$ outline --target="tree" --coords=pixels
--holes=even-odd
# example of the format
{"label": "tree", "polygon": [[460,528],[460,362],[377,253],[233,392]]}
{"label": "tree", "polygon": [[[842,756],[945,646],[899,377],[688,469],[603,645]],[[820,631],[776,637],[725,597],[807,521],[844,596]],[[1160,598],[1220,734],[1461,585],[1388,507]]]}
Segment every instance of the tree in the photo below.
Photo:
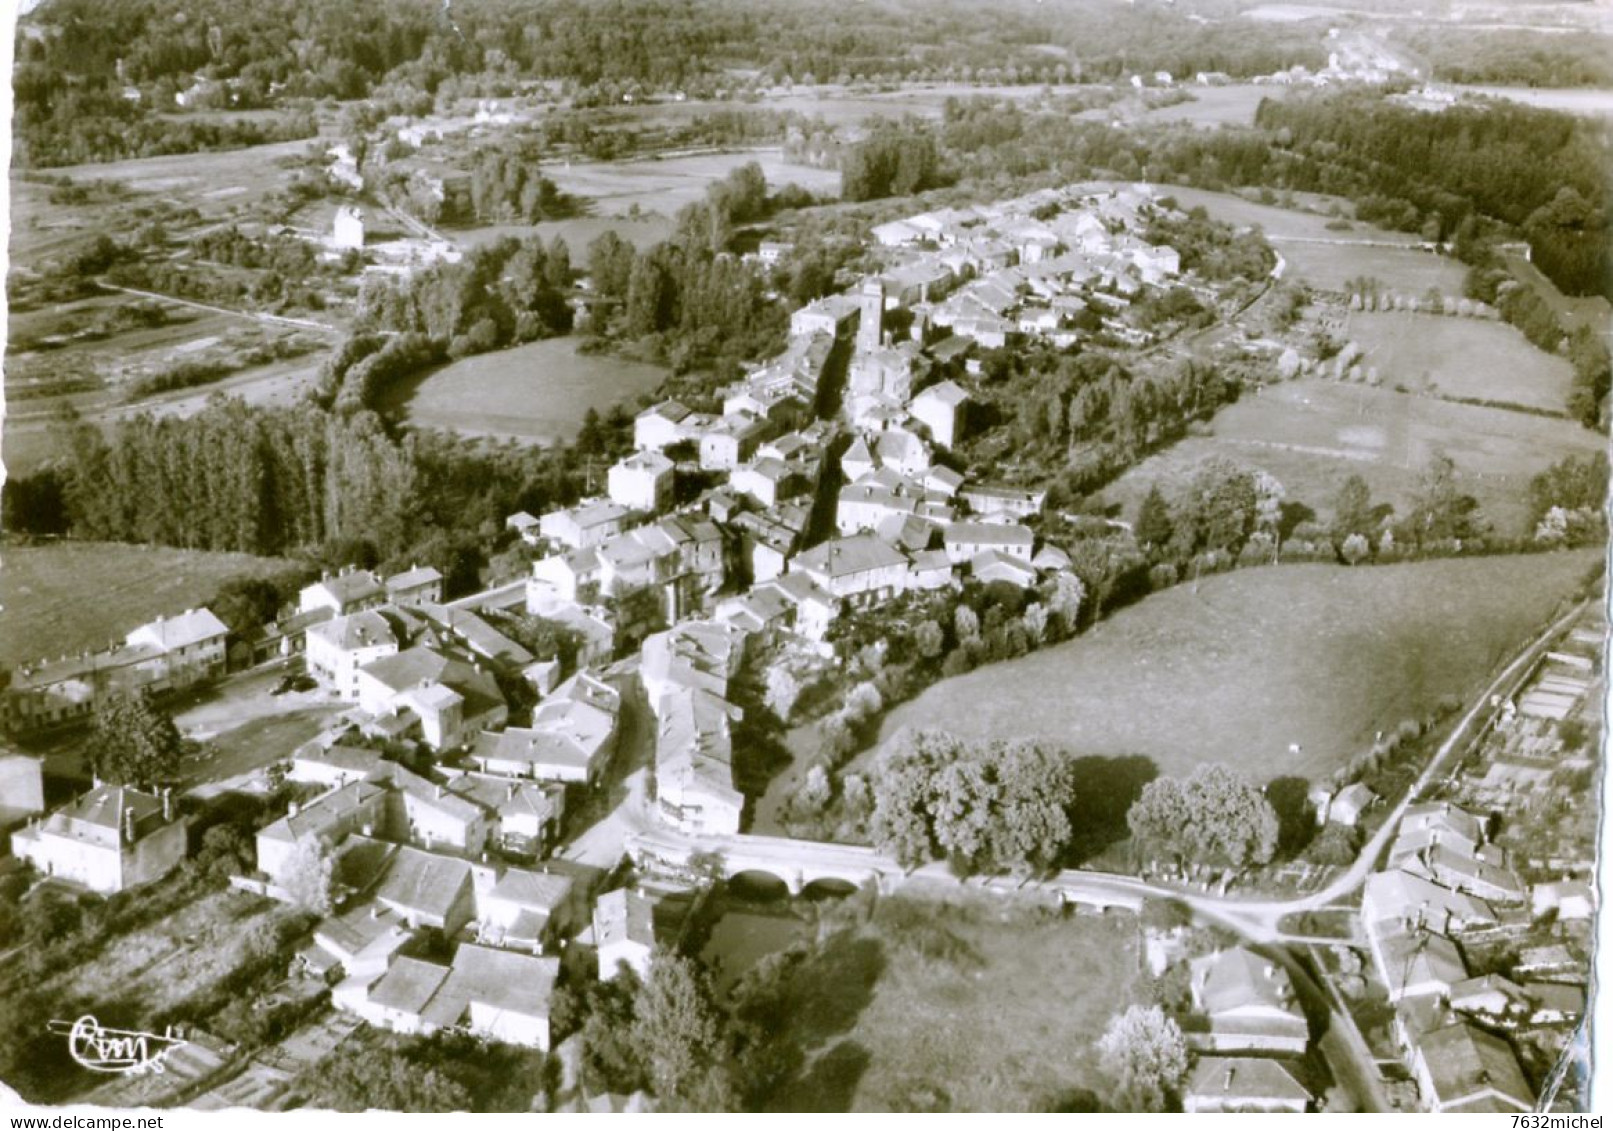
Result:
{"label": "tree", "polygon": [[468,1111],[474,1106],[468,1090],[438,1067],[424,1065],[393,1050],[355,1041],[346,1043],[321,1062],[308,1078],[313,1090],[310,1100],[311,1107],[347,1112],[378,1110],[429,1112]]}
{"label": "tree", "polygon": [[1163,1112],[1171,1109],[1177,1101],[1177,1093],[1187,1073],[1188,1063],[1185,1043],[1180,1027],[1157,1006],[1135,1005],[1112,1017],[1098,1045],[1101,1064],[1113,1090],[1111,1100],[1115,1109],[1132,1112]]}
{"label": "tree", "polygon": [[1344,539],[1340,552],[1347,564],[1354,566],[1370,555],[1370,545],[1365,537],[1359,533],[1353,533]]}
{"label": "tree", "polygon": [[720,1112],[736,1110],[737,1097],[729,1061],[728,1018],[714,1005],[704,973],[694,960],[676,953],[658,953],[652,961],[650,977],[639,996],[632,1029],[633,1043],[663,1110]]}
{"label": "tree", "polygon": [[797,806],[803,812],[809,814],[821,813],[825,809],[832,798],[832,786],[826,768],[820,763],[814,763],[808,770],[797,793]]}
{"label": "tree", "polygon": [[143,689],[135,692],[109,695],[97,703],[93,717],[91,761],[97,777],[114,784],[152,787],[176,774],[182,761],[183,741],[171,717],[157,706],[148,690]]}
{"label": "tree", "polygon": [[942,654],[945,642],[943,630],[935,620],[925,620],[916,627],[914,634],[914,643],[920,657],[927,660],[934,660]]}
{"label": "tree", "polygon": [[1135,530],[1135,535],[1139,544],[1150,550],[1160,549],[1170,542],[1174,529],[1173,518],[1166,500],[1157,483],[1151,486],[1140,507]]}
{"label": "tree", "polygon": [[1152,858],[1169,858],[1179,867],[1188,862],[1240,869],[1272,860],[1280,829],[1277,814],[1263,793],[1240,775],[1220,764],[1205,764],[1183,780],[1161,778],[1147,784],[1128,814],[1128,824],[1141,849]]}

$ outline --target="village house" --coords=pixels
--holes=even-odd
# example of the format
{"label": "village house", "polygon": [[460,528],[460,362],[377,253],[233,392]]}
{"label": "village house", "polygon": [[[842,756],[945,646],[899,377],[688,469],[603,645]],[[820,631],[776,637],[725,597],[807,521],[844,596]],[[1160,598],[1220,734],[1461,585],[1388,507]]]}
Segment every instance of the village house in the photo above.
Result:
{"label": "village house", "polygon": [[1037,571],[1020,558],[1008,554],[997,548],[980,552],[969,561],[970,576],[982,584],[1001,583],[1009,584],[1021,589],[1031,589],[1038,581]]}
{"label": "village house", "polygon": [[104,696],[145,690],[156,694],[183,689],[225,673],[227,628],[207,609],[193,609],[174,617],[161,617],[128,633],[123,646],[17,667],[3,693],[6,724],[19,733],[64,724],[87,717]]}
{"label": "village house", "polygon": [[392,715],[402,722],[390,732],[396,736],[418,730],[420,740],[433,750],[444,751],[464,745],[478,730],[502,727],[508,719],[508,706],[495,676],[476,662],[468,662],[435,649],[418,646],[381,658],[359,669],[356,682],[360,709],[377,721]]}
{"label": "village house", "polygon": [[657,450],[645,450],[627,457],[611,467],[608,474],[608,495],[613,502],[630,510],[657,512],[666,508],[672,500],[674,472],[673,462]]}
{"label": "village house", "polygon": [[1365,783],[1355,782],[1342,789],[1331,799],[1325,815],[1328,821],[1351,827],[1358,825],[1366,810],[1379,798]]}
{"label": "village house", "polygon": [[1209,1056],[1199,1058],[1182,1094],[1183,1111],[1189,1113],[1211,1112],[1216,1113],[1304,1113],[1314,1098],[1292,1068],[1282,1061],[1273,1059]]}
{"label": "village house", "polygon": [[793,610],[791,626],[796,633],[808,640],[819,642],[824,641],[830,627],[839,616],[841,601],[806,573],[787,572],[766,586],[760,586],[755,592],[775,593]]}
{"label": "village house", "polygon": [[442,599],[443,576],[436,568],[415,566],[408,570],[385,579],[386,602],[397,606],[414,607],[440,603]]}
{"label": "village house", "polygon": [[1309,1028],[1304,1014],[1297,1003],[1290,978],[1282,968],[1242,946],[1194,960],[1191,965],[1191,989],[1195,1008],[1209,1018],[1208,1033],[1200,1038],[1204,1048],[1218,1052],[1252,1052],[1303,1055],[1309,1042]]}
{"label": "village house", "polygon": [[506,528],[515,530],[524,543],[535,546],[541,541],[541,519],[524,511],[506,517]]}
{"label": "village house", "polygon": [[598,978],[607,981],[618,976],[623,965],[632,970],[642,982],[648,979],[656,941],[656,901],[644,893],[630,889],[617,889],[598,896],[593,909],[593,930],[598,962]]}
{"label": "village house", "polygon": [[370,837],[350,837],[343,849],[348,852],[370,846],[382,849],[386,857],[379,883],[374,890],[374,901],[399,915],[413,929],[434,928],[451,938],[474,919],[477,889],[490,886],[494,878],[494,868],[456,857],[423,850],[407,845],[377,845]]}
{"label": "village house", "polygon": [[183,860],[187,850],[188,820],[179,816],[170,793],[155,794],[124,786],[100,785],[63,807],[11,834],[12,856],[27,861],[44,875],[78,884],[103,895],[117,893],[162,878]]}
{"label": "village house", "polygon": [[581,503],[572,508],[554,511],[544,515],[540,520],[540,530],[544,538],[574,550],[586,549],[599,546],[625,529],[629,512],[627,508],[610,500],[597,499]]}
{"label": "village house", "polygon": [[1461,981],[1449,987],[1448,1000],[1452,1010],[1469,1015],[1493,1027],[1527,1017],[1532,1010],[1532,1002],[1523,988],[1502,975],[1490,974]]}
{"label": "village house", "polygon": [[371,571],[347,567],[335,575],[326,574],[321,580],[301,590],[299,597],[299,612],[306,613],[322,608],[329,608],[334,615],[339,617],[380,606],[387,601],[386,588],[381,579]]}
{"label": "village house", "polygon": [[1412,1067],[1425,1103],[1434,1112],[1528,1112],[1534,1110],[1535,1098],[1507,1041],[1463,1021],[1422,1035],[1412,1055]]}
{"label": "village house", "polygon": [[962,436],[964,416],[969,400],[968,392],[951,380],[944,380],[923,390],[914,397],[908,411],[927,428],[934,443],[945,449],[952,449]]}
{"label": "village house", "polygon": [[181,615],[158,618],[130,632],[124,642],[129,649],[151,648],[163,658],[166,676],[160,683],[159,690],[180,689],[224,674],[226,662],[225,645],[228,629],[210,610],[188,609]]}
{"label": "village house", "polygon": [[45,811],[43,757],[6,752],[0,754],[0,831],[4,831],[27,818],[41,814]]}
{"label": "village house", "polygon": [[274,885],[285,886],[300,863],[299,848],[310,842],[334,848],[354,833],[372,835],[384,825],[386,813],[386,788],[370,781],[355,780],[323,794],[304,805],[292,802],[286,815],[259,830],[256,837],[257,867]]}
{"label": "village house", "polygon": [[462,772],[448,778],[447,789],[491,814],[487,840],[506,856],[536,859],[549,854],[558,838],[565,809],[565,789],[563,784],[551,781],[540,781],[473,772]]}
{"label": "village house", "polygon": [[790,334],[792,338],[808,337],[821,334],[836,338],[848,335],[856,324],[861,309],[856,299],[844,294],[832,294],[816,300],[794,311],[790,319]]}
{"label": "village house", "polygon": [[367,780],[378,771],[381,761],[380,755],[373,750],[336,741],[327,746],[317,739],[300,747],[294,752],[287,780],[304,784],[315,784],[335,789],[354,781]]}
{"label": "village house", "polygon": [[733,470],[729,477],[729,486],[736,492],[749,496],[764,508],[770,508],[784,500],[807,491],[815,477],[815,471],[797,463],[761,454],[757,459]]}
{"label": "village house", "polygon": [[728,530],[738,539],[740,555],[746,574],[753,584],[769,581],[784,573],[800,542],[800,533],[767,515],[746,512],[736,515],[728,524]]}
{"label": "village house", "polygon": [[385,657],[395,655],[400,649],[400,634],[386,617],[377,611],[370,609],[313,625],[306,631],[305,662],[307,673],[326,689],[351,702],[357,702],[359,697],[359,669]]}
{"label": "village house", "polygon": [[663,818],[688,835],[731,835],[739,832],[745,798],[734,786],[731,724],[740,711],[719,695],[705,689],[679,686],[653,701],[657,717],[655,773],[657,808]]}
{"label": "village house", "polygon": [[532,871],[512,868],[506,871],[491,888],[477,895],[476,927],[478,943],[542,953],[576,930],[584,916],[580,899],[581,892],[571,876],[547,870]]}
{"label": "village house", "polygon": [[1469,972],[1456,944],[1444,935],[1425,929],[1369,932],[1369,947],[1391,1003],[1397,1003],[1408,999],[1429,997],[1448,1000],[1455,986],[1468,980]]}
{"label": "village house", "polygon": [[950,560],[955,564],[963,564],[988,551],[997,551],[1028,564],[1032,558],[1035,540],[1035,534],[1026,526],[1002,522],[982,522],[960,521],[948,523],[943,532],[943,546]]}
{"label": "village house", "polygon": [[1414,929],[1421,927],[1443,934],[1478,925],[1497,923],[1494,911],[1482,900],[1453,891],[1429,880],[1398,869],[1374,873],[1367,878],[1361,906],[1361,921],[1370,936],[1387,924],[1389,928]]}
{"label": "village house", "polygon": [[1002,484],[979,482],[965,485],[960,492],[961,501],[974,513],[986,518],[1008,519],[1029,517],[1041,513],[1045,500],[1045,491],[1034,490]]}
{"label": "village house", "polygon": [[776,433],[776,427],[766,419],[746,413],[720,416],[699,438],[699,464],[703,471],[732,471],[752,459],[761,443]]}
{"label": "village house", "polygon": [[449,968],[415,958],[398,957],[380,980],[368,988],[359,987],[332,998],[338,1006],[349,1009],[371,1024],[404,1034],[428,1035],[447,1029],[462,1029],[486,1039],[547,1051],[551,1040],[549,1012],[560,960],[463,943],[457,948]]}
{"label": "village house", "polygon": [[339,966],[340,976],[372,981],[384,974],[396,955],[413,937],[413,933],[400,915],[376,903],[365,902],[354,904],[341,912],[325,917],[314,928],[312,945],[298,954],[303,964],[312,974],[325,975]]}
{"label": "village house", "polygon": [[471,859],[480,857],[490,838],[491,824],[483,808],[445,786],[422,777],[395,762],[380,762],[371,780],[388,786],[385,829],[388,838],[433,852]]}
{"label": "village house", "polygon": [[909,559],[906,555],[873,534],[863,533],[826,542],[797,556],[790,564],[790,573],[803,573],[835,599],[863,604],[887,600],[907,591],[911,583]]}

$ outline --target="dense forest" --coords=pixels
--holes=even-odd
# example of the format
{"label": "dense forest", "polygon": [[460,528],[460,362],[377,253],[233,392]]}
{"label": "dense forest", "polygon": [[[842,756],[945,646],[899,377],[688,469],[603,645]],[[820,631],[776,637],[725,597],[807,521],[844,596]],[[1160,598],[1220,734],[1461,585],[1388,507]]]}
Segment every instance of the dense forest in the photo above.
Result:
{"label": "dense forest", "polygon": [[[855,4],[856,21],[827,19],[822,8],[783,0],[555,0],[539,5],[510,0],[396,0],[359,9],[335,0],[269,0],[246,6],[214,0],[129,0],[111,9],[92,0],[52,0],[30,16],[16,49],[16,132],[21,163],[37,167],[236,146],[312,135],[308,100],[370,98],[419,113],[420,100],[448,90],[508,93],[527,80],[562,80],[579,105],[602,104],[631,91],[682,91],[701,98],[735,90],[742,68],[762,82],[898,81],[904,79],[1018,84],[1113,79],[1135,72],[1262,74],[1297,64],[1320,66],[1326,59],[1312,30],[1243,21],[1199,22],[1167,10],[1136,11],[1088,1],[1048,7],[1024,0],[982,8],[956,0],[892,0]],[[179,95],[193,111],[302,105],[302,112],[275,123],[217,122],[175,112]]]}

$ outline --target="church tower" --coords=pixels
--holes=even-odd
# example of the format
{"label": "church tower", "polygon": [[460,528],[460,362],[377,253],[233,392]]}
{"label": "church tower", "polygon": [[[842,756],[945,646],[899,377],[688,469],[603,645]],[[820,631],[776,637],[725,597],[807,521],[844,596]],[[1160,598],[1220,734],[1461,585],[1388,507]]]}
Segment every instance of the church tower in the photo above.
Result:
{"label": "church tower", "polygon": [[856,346],[856,352],[864,354],[869,353],[879,348],[882,341],[884,298],[882,283],[877,279],[867,279],[862,285],[859,297],[860,310]]}

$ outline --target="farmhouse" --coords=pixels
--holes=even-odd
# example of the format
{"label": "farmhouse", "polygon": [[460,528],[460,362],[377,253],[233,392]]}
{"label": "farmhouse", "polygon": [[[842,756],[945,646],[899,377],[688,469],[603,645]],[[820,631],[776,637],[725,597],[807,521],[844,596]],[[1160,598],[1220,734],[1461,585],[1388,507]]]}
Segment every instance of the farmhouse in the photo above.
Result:
{"label": "farmhouse", "polygon": [[128,787],[102,785],[42,820],[33,822],[10,837],[13,856],[28,861],[43,874],[75,883],[102,894],[114,894],[163,877],[183,860],[186,853],[188,821],[178,816],[168,791],[158,795]]}
{"label": "farmhouse", "polygon": [[167,674],[159,689],[181,688],[223,674],[225,667],[225,645],[228,629],[211,611],[204,609],[188,609],[181,615],[170,618],[161,617],[127,634],[125,644],[130,649],[150,648],[164,658]]}
{"label": "farmhouse", "polygon": [[385,585],[388,603],[399,606],[414,607],[440,603],[442,599],[443,576],[436,568],[414,566],[409,570],[386,578]]}
{"label": "farmhouse", "polygon": [[1183,1110],[1188,1113],[1205,1112],[1225,1113],[1266,1112],[1304,1113],[1313,1097],[1291,1068],[1281,1060],[1211,1056],[1200,1058],[1183,1094]]}
{"label": "farmhouse", "polygon": [[1308,1024],[1296,1001],[1289,975],[1274,963],[1241,946],[1195,960],[1191,966],[1191,986],[1195,1007],[1209,1018],[1209,1032],[1203,1039],[1204,1047],[1221,1053],[1226,1051],[1304,1054],[1308,1043]]}
{"label": "farmhouse", "polygon": [[306,613],[322,608],[329,608],[335,616],[343,616],[384,604],[387,598],[385,585],[377,575],[367,570],[358,570],[348,567],[333,576],[326,574],[321,581],[304,588],[299,594],[299,612]]}
{"label": "farmhouse", "polygon": [[384,657],[394,655],[400,650],[400,634],[386,616],[374,610],[366,610],[314,625],[306,631],[306,671],[327,690],[332,691],[349,701],[357,702],[359,697],[358,670]]}
{"label": "farmhouse", "polygon": [[596,499],[571,508],[547,513],[540,520],[540,530],[544,537],[575,550],[596,547],[625,530],[628,509],[614,501]]}
{"label": "farmhouse", "polygon": [[1528,1112],[1534,1110],[1535,1098],[1507,1041],[1462,1021],[1423,1035],[1413,1053],[1413,1070],[1425,1101],[1434,1112]]}
{"label": "farmhouse", "polygon": [[910,566],[907,556],[875,535],[864,533],[824,543],[798,556],[790,565],[790,573],[803,573],[835,598],[867,602],[889,599],[906,591],[910,583]]}
{"label": "farmhouse", "polygon": [[380,980],[357,994],[335,998],[337,1004],[349,1008],[371,1024],[405,1034],[428,1035],[445,1029],[464,1028],[476,1036],[546,1051],[550,1044],[549,1005],[559,970],[559,959],[531,956],[464,943],[457,948],[450,968],[408,957],[398,957]]}
{"label": "farmhouse", "polygon": [[598,960],[598,976],[602,981],[617,977],[623,965],[634,971],[641,981],[648,979],[656,940],[656,901],[639,891],[628,889],[617,889],[599,896],[594,906],[593,924]]}
{"label": "farmhouse", "polygon": [[673,485],[673,462],[658,451],[648,450],[632,455],[612,466],[608,474],[608,494],[613,502],[630,510],[661,511],[671,502]]}
{"label": "farmhouse", "polygon": [[1032,558],[1035,536],[1029,528],[1018,524],[971,522],[951,522],[946,526],[943,536],[944,548],[953,564],[963,564],[988,551],[997,551],[1028,564]]}

